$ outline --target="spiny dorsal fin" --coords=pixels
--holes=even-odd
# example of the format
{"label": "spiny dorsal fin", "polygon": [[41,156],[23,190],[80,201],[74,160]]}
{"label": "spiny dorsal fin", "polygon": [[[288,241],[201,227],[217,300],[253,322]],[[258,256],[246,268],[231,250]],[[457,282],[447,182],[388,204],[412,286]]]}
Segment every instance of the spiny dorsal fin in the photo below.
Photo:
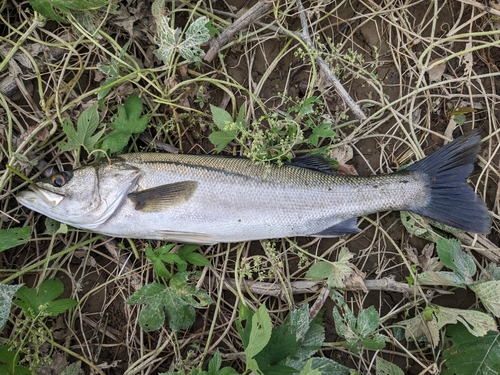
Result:
{"label": "spiny dorsal fin", "polygon": [[171,208],[188,201],[195,191],[198,185],[197,181],[184,181],[163,185],[141,191],[128,194],[128,198],[130,198],[134,204],[136,210],[147,212],[160,212],[165,211]]}

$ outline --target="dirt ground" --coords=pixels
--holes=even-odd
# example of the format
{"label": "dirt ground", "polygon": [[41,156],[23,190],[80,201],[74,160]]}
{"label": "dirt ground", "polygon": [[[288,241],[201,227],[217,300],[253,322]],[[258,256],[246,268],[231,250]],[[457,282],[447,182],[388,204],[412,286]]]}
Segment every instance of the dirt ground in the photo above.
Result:
{"label": "dirt ground", "polygon": [[[352,98],[360,105],[369,120],[360,123],[331,86],[311,56],[300,54],[306,46],[291,32],[300,32],[301,24],[294,2],[275,1],[269,12],[239,32],[225,44],[213,61],[167,67],[155,55],[155,23],[150,1],[119,1],[114,11],[95,15],[102,33],[84,36],[78,28],[48,20],[29,33],[22,23],[32,19],[29,3],[7,2],[0,13],[10,26],[0,24],[0,55],[4,60],[15,43],[22,45],[0,76],[3,107],[0,111],[0,142],[11,154],[0,153],[0,171],[11,165],[29,178],[40,179],[47,165],[61,171],[92,160],[92,156],[60,152],[55,143],[65,139],[59,124],[62,117],[75,120],[83,109],[96,102],[96,93],[107,78],[97,67],[120,53],[118,47],[130,42],[127,53],[139,74],[123,67],[119,74],[124,78],[113,85],[99,112],[106,123],[131,92],[140,96],[151,119],[147,141],[133,138],[128,151],[155,150],[150,139],[179,148],[186,153],[214,153],[215,148],[208,138],[212,129],[209,104],[231,110],[246,102],[246,122],[256,121],[267,113],[283,114],[302,99],[315,95],[321,103],[316,119],[331,119],[337,138],[320,141],[325,150],[340,161],[342,173],[365,175],[391,172],[440,148],[446,139],[476,128],[484,139],[480,158],[471,178],[471,183],[494,214],[493,230],[486,238],[489,247],[464,234],[463,243],[498,256],[498,138],[496,107],[500,53],[497,45],[464,53],[472,47],[497,43],[498,18],[462,1],[341,1],[313,1],[304,3],[313,41]],[[197,366],[208,341],[210,356],[219,348],[225,366],[231,366],[241,373],[245,370],[243,347],[234,326],[240,296],[220,282],[239,273],[245,264],[254,266],[245,277],[285,287],[305,278],[304,252],[335,262],[340,249],[346,247],[355,255],[351,261],[365,280],[391,279],[405,284],[409,272],[403,260],[410,248],[421,254],[428,241],[410,234],[402,224],[399,213],[379,213],[359,220],[360,233],[336,239],[302,238],[276,241],[276,254],[270,255],[263,243],[203,246],[198,250],[213,263],[195,282],[220,304],[197,310],[196,322],[191,328],[174,333],[166,327],[156,332],[144,333],[137,324],[140,307],[124,304],[132,293],[155,278],[146,257],[135,258],[131,249],[136,248],[140,255],[149,242],[102,238],[80,247],[12,281],[37,286],[41,274],[62,280],[65,286],[64,296],[78,299],[77,311],[45,321],[57,343],[89,362],[83,364],[84,374],[154,374]],[[13,196],[24,187],[22,179],[14,175],[1,187],[1,228],[33,225],[33,239],[25,245],[0,253],[0,277],[4,279],[10,274],[92,238],[92,234],[74,230],[53,237],[45,233],[44,217],[19,206]],[[372,360],[378,355],[398,365],[407,374],[439,373],[443,362],[437,350],[404,341],[400,347],[391,341],[383,350],[354,354],[341,346],[325,346],[320,354],[364,374],[375,373]],[[385,320],[382,333],[390,336],[391,327],[415,312],[421,302],[401,290],[372,289],[364,291],[351,288],[343,297],[355,312],[373,305]],[[167,2],[165,11],[182,30],[200,15],[212,15],[220,33],[236,19],[228,15],[246,12],[256,1],[219,0],[211,2]],[[318,293],[293,294],[293,306],[286,299],[247,293],[244,297],[252,307],[265,303],[277,323],[296,305],[315,302]],[[477,307],[476,296],[467,289],[452,290],[452,294],[441,293],[442,288],[427,288],[431,302],[443,306],[467,309]],[[38,370],[40,374],[54,374],[78,359],[59,348],[45,347],[53,362]],[[323,304],[327,344],[342,341],[334,328],[332,299]],[[243,155],[244,146],[234,141],[224,149],[224,154]],[[293,150],[298,156],[314,149],[304,142]],[[473,252],[478,264],[485,265],[489,260],[480,252]],[[1,335],[7,339],[12,333],[14,317]],[[24,38],[12,28],[28,33]],[[445,61],[429,69],[439,59]]]}

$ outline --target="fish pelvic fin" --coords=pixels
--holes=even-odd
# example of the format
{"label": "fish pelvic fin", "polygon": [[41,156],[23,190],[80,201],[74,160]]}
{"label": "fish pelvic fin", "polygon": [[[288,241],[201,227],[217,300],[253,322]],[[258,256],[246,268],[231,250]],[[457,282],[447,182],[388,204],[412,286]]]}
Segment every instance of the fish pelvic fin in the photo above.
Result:
{"label": "fish pelvic fin", "polygon": [[408,167],[406,171],[420,172],[426,177],[430,196],[426,204],[421,207],[412,207],[410,211],[420,215],[428,217],[455,228],[474,233],[488,234],[491,229],[491,216],[486,205],[467,183],[466,181],[472,172],[480,149],[480,137],[477,131],[472,131],[456,139],[432,154]]}
{"label": "fish pelvic fin", "polygon": [[135,209],[144,212],[161,212],[166,211],[189,200],[189,199],[194,193],[198,185],[197,181],[183,181],[179,182],[163,185],[148,189],[131,193],[128,194],[128,198],[134,203]]}

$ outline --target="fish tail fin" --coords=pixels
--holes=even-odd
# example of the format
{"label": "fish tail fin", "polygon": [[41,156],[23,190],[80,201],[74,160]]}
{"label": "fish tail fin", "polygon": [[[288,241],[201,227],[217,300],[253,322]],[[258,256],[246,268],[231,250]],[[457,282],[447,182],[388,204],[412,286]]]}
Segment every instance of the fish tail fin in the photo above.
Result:
{"label": "fish tail fin", "polygon": [[472,172],[480,149],[480,135],[474,130],[456,139],[432,154],[408,167],[406,171],[418,171],[428,176],[428,183],[430,190],[430,198],[425,206],[412,208],[411,211],[420,215],[428,217],[455,228],[474,233],[489,233],[491,229],[491,216],[486,205],[467,183],[466,180]]}

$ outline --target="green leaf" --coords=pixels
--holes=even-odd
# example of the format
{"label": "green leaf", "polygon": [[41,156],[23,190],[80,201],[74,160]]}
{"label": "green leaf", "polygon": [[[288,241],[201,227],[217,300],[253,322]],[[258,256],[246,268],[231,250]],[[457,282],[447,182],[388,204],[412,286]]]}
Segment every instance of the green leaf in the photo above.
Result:
{"label": "green leaf", "polygon": [[443,355],[446,369],[441,373],[444,375],[455,375],[486,374],[491,375],[500,373],[500,333],[496,331],[492,331],[482,337],[474,337],[463,325],[460,324],[448,327],[446,332],[453,344],[450,348],[444,350]]}
{"label": "green leaf", "polygon": [[358,316],[357,321],[357,333],[362,336],[367,336],[375,331],[378,327],[380,322],[380,318],[378,313],[374,306],[369,306],[367,309],[361,310]]}
{"label": "green leaf", "polygon": [[25,226],[27,227],[20,228],[0,229],[0,252],[4,251],[11,248],[21,245],[28,242],[31,238],[31,232],[32,226]]}
{"label": "green leaf", "polygon": [[0,365],[0,375],[32,375],[32,373],[27,367],[16,365],[19,361],[19,352],[12,347],[7,344],[0,346],[0,363],[6,363],[6,365]]}
{"label": "green leaf", "polygon": [[328,288],[331,290],[345,288],[344,280],[355,272],[354,267],[349,261],[353,256],[346,247],[342,247],[339,253],[337,261],[332,263],[330,262],[322,261],[311,266],[310,270],[307,272],[306,277],[314,279],[326,279]]}
{"label": "green leaf", "polygon": [[448,268],[454,271],[462,280],[463,284],[468,285],[473,284],[473,277],[476,273],[477,269],[473,257],[461,249],[461,243],[455,239],[449,239],[439,238],[436,242],[436,247],[438,255],[442,263]]}
{"label": "green leaf", "polygon": [[305,276],[306,278],[313,279],[327,279],[330,275],[332,271],[332,264],[326,261],[321,261],[319,262],[314,264],[310,267]]}
{"label": "green leaf", "polygon": [[385,346],[386,336],[374,332],[378,327],[380,320],[379,314],[373,306],[371,306],[359,312],[357,319],[347,305],[345,303],[342,307],[344,315],[341,315],[337,307],[334,308],[333,313],[335,328],[338,334],[346,339],[346,348],[354,353],[358,353],[360,346],[366,347],[367,349],[376,350],[381,349]]}
{"label": "green leaf", "polygon": [[272,325],[269,314],[264,304],[262,304],[253,316],[251,323],[251,328],[248,345],[245,349],[245,353],[248,358],[252,358],[262,351],[269,341],[271,337]]}
{"label": "green leaf", "polygon": [[179,29],[174,29],[170,27],[170,20],[168,16],[164,16],[159,19],[157,26],[157,34],[155,38],[155,42],[158,46],[158,50],[155,51],[156,56],[166,64],[169,64],[176,49],[184,59],[189,62],[200,62],[204,55],[204,51],[199,47],[204,43],[210,39],[210,33],[206,25],[209,20],[205,17],[200,17],[191,24],[186,31],[184,37],[186,39],[180,42],[181,32]]}
{"label": "green leaf", "polygon": [[0,332],[2,331],[8,319],[10,312],[12,302],[14,295],[17,291],[23,284],[12,285],[8,285],[0,284]]}
{"label": "green leaf", "polygon": [[[129,46],[132,40],[128,40],[125,44],[120,51],[118,59],[113,56],[111,58],[111,64],[98,63],[96,68],[108,76],[101,86],[105,87],[117,81],[119,77],[119,69],[121,65],[120,61],[124,59]],[[108,93],[112,87],[107,87],[98,92],[98,99],[100,100],[104,98]]]}
{"label": "green leaf", "polygon": [[439,344],[440,336],[440,331],[445,325],[460,323],[464,324],[471,334],[478,337],[486,335],[489,331],[498,329],[495,321],[490,315],[480,311],[457,309],[434,305],[432,315],[428,316],[428,310],[421,313],[413,318],[400,322],[400,325],[405,327],[405,336],[407,340],[425,340],[435,347]]}
{"label": "green leaf", "polygon": [[63,293],[64,288],[63,283],[57,279],[55,280],[44,280],[38,288],[30,288],[23,286],[18,289],[15,295],[17,299],[14,300],[14,304],[22,309],[25,315],[34,318],[40,316],[55,316],[77,305],[77,301],[72,299],[68,299],[54,300]]}
{"label": "green leaf", "polygon": [[64,151],[69,151],[76,150],[82,147],[89,153],[93,151],[95,145],[100,139],[105,129],[101,129],[98,133],[94,134],[99,125],[99,118],[97,110],[99,105],[96,103],[81,113],[77,121],[77,126],[76,131],[70,120],[64,118],[62,125],[62,129],[68,138],[68,142],[61,141],[57,143],[59,148]]}
{"label": "green leaf", "polygon": [[378,375],[404,375],[404,374],[403,370],[396,365],[380,357],[376,357],[376,370],[375,374]]}
{"label": "green leaf", "polygon": [[481,301],[487,310],[492,313],[496,318],[500,317],[500,281],[494,280],[496,281],[491,281],[485,282],[478,284],[469,286],[471,290],[472,290]]}
{"label": "green leaf", "polygon": [[199,248],[199,245],[191,244],[187,244],[179,248],[178,252],[178,256],[183,260],[187,262],[196,266],[200,266],[204,267],[206,266],[210,267],[211,263],[202,255],[194,251]]}
{"label": "green leaf", "polygon": [[77,361],[77,362],[71,364],[66,367],[60,374],[61,375],[79,375],[81,370],[81,361]]}
{"label": "green leaf", "polygon": [[149,121],[148,116],[141,116],[143,108],[143,104],[138,96],[132,93],[127,99],[124,104],[117,106],[118,114],[109,125],[114,129],[104,137],[101,148],[113,154],[122,150],[126,147],[132,135],[144,132]]}
{"label": "green leaf", "polygon": [[171,274],[170,273],[165,266],[164,263],[174,264],[185,263],[178,254],[170,253],[170,251],[174,245],[172,244],[166,244],[155,251],[150,247],[145,248],[146,256],[153,264],[153,269],[156,275],[161,277],[170,278]]}
{"label": "green leaf", "polygon": [[200,17],[191,24],[186,31],[185,35],[185,39],[178,47],[179,53],[183,58],[189,62],[199,62],[204,57],[205,53],[200,47],[204,43],[210,39],[210,34],[208,28],[205,26],[209,20],[205,17]]}
{"label": "green leaf", "polygon": [[354,370],[348,368],[328,358],[312,358],[312,369],[317,369],[321,371],[321,374],[326,375],[326,374],[331,375],[346,375],[355,374]]}
{"label": "green leaf", "polygon": [[165,319],[168,319],[169,325],[172,330],[186,329],[194,323],[195,313],[194,308],[207,307],[212,301],[205,291],[201,290],[197,290],[194,286],[187,283],[189,273],[185,272],[181,272],[173,276],[168,287],[158,283],[149,284],[137,291],[127,300],[127,304],[134,305],[143,304],[145,305],[140,314],[139,319],[139,323],[142,329],[146,331],[151,331],[159,329],[164,323]]}
{"label": "green leaf", "polygon": [[235,139],[238,134],[238,130],[231,130],[229,131],[218,131],[212,132],[209,136],[209,138],[210,142],[216,146],[216,152],[220,152],[231,142]]}
{"label": "green leaf", "polygon": [[74,0],[70,1],[60,0],[29,0],[30,3],[34,10],[48,18],[59,22],[68,23],[67,19],[61,16],[69,14],[72,10],[81,11],[96,9],[100,8],[108,4],[108,0]]}
{"label": "green leaf", "polygon": [[233,123],[233,121],[232,117],[230,113],[223,109],[210,104],[210,107],[213,121],[216,126],[221,130],[226,130],[226,129],[229,125]]}

